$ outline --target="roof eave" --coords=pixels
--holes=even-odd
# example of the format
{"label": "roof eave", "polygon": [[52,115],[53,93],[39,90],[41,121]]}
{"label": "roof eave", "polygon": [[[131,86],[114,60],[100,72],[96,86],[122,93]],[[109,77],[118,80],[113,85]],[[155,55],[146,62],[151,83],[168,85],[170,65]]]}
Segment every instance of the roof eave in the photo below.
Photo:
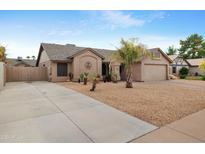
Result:
{"label": "roof eave", "polygon": [[161,54],[171,63],[173,62],[168,56],[168,55],[163,52],[160,48],[157,48],[158,52],[159,50]]}
{"label": "roof eave", "polygon": [[64,63],[62,62],[67,63],[71,63],[73,61],[71,59],[65,60],[58,60],[54,59],[56,60],[50,60],[53,62],[61,62]]}
{"label": "roof eave", "polygon": [[78,55],[82,52],[87,50],[91,51],[98,56],[103,59],[104,59],[106,58],[102,55],[98,53],[98,52],[91,48],[86,48],[82,50],[81,50],[74,54],[66,58],[70,58],[71,59]]}
{"label": "roof eave", "polygon": [[43,43],[41,43],[39,50],[39,51],[36,63],[36,68],[39,64],[39,62],[42,51],[43,47]]}

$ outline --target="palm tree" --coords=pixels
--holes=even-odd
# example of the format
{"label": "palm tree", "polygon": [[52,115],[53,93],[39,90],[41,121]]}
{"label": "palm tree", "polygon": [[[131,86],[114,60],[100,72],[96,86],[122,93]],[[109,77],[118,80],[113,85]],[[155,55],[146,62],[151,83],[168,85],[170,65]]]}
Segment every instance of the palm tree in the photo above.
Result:
{"label": "palm tree", "polygon": [[175,55],[177,52],[177,50],[174,46],[174,45],[170,46],[169,45],[167,55]]}
{"label": "palm tree", "polygon": [[6,52],[6,48],[4,46],[0,46],[0,61],[5,61],[6,57],[6,53],[4,52]]}
{"label": "palm tree", "polygon": [[145,47],[145,45],[138,43],[137,39],[132,38],[132,39],[127,40],[121,39],[121,47],[116,49],[118,50],[112,55],[113,59],[118,61],[124,64],[125,65],[126,75],[126,88],[133,88],[132,82],[132,78],[133,66],[136,62],[140,61],[142,57],[149,56],[149,53]]}

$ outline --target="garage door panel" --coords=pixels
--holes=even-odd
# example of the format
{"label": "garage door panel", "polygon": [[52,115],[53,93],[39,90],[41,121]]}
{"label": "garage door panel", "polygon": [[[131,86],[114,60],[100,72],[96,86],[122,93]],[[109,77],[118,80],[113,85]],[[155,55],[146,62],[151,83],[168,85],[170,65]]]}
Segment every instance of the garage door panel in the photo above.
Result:
{"label": "garage door panel", "polygon": [[144,67],[144,81],[155,81],[166,80],[167,78],[166,71],[167,73],[166,65],[157,65],[145,64]]}

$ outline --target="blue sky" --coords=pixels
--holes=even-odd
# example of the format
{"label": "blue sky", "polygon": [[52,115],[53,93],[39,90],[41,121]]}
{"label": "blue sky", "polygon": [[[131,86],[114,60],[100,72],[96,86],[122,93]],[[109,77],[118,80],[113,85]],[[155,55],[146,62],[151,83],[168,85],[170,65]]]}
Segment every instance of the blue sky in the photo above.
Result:
{"label": "blue sky", "polygon": [[193,33],[197,33],[204,36],[205,18],[205,11],[0,11],[0,43],[6,46],[7,48],[8,57],[14,57],[21,56],[25,57],[34,55],[37,56],[39,48],[41,42],[66,44],[67,43],[71,43],[80,46],[114,49],[119,45],[120,38],[130,38],[137,37],[141,43],[146,44],[148,48],[159,47],[166,51],[169,45],[175,45],[177,48],[180,39],[184,39],[189,35]]}

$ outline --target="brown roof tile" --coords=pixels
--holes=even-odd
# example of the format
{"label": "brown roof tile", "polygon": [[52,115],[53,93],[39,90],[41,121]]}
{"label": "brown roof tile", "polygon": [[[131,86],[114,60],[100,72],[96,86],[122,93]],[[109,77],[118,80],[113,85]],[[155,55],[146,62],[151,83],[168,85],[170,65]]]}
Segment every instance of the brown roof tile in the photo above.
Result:
{"label": "brown roof tile", "polygon": [[187,59],[188,63],[192,66],[199,66],[201,62],[205,60],[205,58],[200,58],[196,59]]}
{"label": "brown roof tile", "polygon": [[[42,43],[41,46],[47,53],[48,56],[50,60],[59,61],[68,61],[70,57],[71,57],[81,51],[90,47],[79,47],[73,44],[68,44],[64,45],[56,44]],[[104,57],[103,61],[110,61],[109,58],[109,57],[112,53],[116,51],[116,50],[103,49],[93,48],[91,48],[95,51],[100,55],[102,55],[102,57]],[[156,50],[161,52],[170,62],[171,60],[169,58],[161,49],[157,48],[152,48],[154,49],[147,49],[151,52],[156,51]]]}

